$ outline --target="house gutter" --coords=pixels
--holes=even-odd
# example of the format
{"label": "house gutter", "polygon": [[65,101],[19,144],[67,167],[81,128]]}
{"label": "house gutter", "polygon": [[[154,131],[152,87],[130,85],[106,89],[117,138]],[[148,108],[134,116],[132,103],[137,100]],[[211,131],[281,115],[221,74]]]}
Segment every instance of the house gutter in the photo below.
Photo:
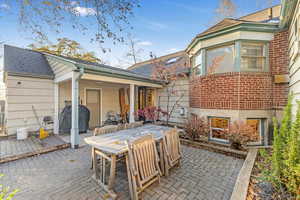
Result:
{"label": "house gutter", "polygon": [[85,68],[82,64],[77,64],[76,66],[79,68],[84,68],[84,73],[89,73],[93,74],[106,76],[115,78],[119,78],[124,79],[138,81],[150,83],[162,85],[162,84],[164,82],[160,81],[153,80],[149,78],[137,77],[124,74],[119,74],[112,72],[106,71],[108,72],[101,71],[94,69],[89,69]]}
{"label": "house gutter", "polygon": [[54,78],[54,76],[48,75],[33,74],[27,73],[23,72],[25,73],[19,73],[15,72],[3,71],[7,73],[7,75],[12,76],[26,77],[33,78],[48,79],[49,79],[53,80]]}

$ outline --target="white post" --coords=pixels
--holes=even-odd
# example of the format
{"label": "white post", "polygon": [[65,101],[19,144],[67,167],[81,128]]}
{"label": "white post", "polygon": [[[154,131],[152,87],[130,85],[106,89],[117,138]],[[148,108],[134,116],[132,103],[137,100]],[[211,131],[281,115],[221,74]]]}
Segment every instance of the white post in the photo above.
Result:
{"label": "white post", "polygon": [[71,137],[71,147],[74,148],[78,148],[79,146],[79,136],[78,117],[78,110],[79,102],[78,104],[79,92],[79,86],[78,81],[79,83],[78,77],[79,79],[79,73],[75,72],[73,72],[72,79],[72,118]]}
{"label": "white post", "polygon": [[129,122],[131,123],[135,121],[134,118],[134,108],[135,94],[134,95],[135,91],[135,87],[134,84],[130,84],[130,109],[129,118]]}
{"label": "white post", "polygon": [[59,85],[60,84],[56,83],[54,85],[54,125],[53,130],[54,134],[59,134]]}

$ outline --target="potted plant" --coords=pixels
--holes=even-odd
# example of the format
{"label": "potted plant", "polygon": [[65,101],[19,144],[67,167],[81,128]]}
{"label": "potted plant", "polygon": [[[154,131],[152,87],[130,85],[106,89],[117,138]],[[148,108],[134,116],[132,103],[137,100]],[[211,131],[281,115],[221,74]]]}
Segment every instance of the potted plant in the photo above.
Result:
{"label": "potted plant", "polygon": [[201,137],[202,136],[207,137],[209,132],[208,124],[207,123],[204,117],[198,117],[197,115],[193,114],[192,114],[187,121],[184,126],[184,128],[186,132],[188,138],[192,140],[195,140]]}
{"label": "potted plant", "polygon": [[231,124],[230,125],[229,130],[225,131],[227,132],[228,139],[230,143],[231,148],[239,150],[241,150],[243,149],[243,145],[245,145],[249,142],[255,141],[258,139],[255,130],[249,125],[245,122],[241,121],[235,121]]}

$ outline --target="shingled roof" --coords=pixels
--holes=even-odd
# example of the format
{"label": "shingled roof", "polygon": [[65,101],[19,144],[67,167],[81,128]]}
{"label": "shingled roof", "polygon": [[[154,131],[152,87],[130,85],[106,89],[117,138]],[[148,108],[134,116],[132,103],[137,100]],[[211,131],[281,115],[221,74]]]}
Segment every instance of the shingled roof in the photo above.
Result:
{"label": "shingled roof", "polygon": [[27,76],[25,75],[32,76],[38,76],[48,78],[54,78],[54,74],[45,57],[42,53],[27,49],[20,48],[12,46],[6,45],[4,45],[4,71],[10,73],[22,75]]}
{"label": "shingled roof", "polygon": [[170,54],[153,59],[138,63],[128,68],[128,70],[130,70],[136,73],[149,77],[151,77],[157,65],[163,66],[166,67],[175,67],[177,73],[187,73],[189,72],[190,64],[188,55],[183,51],[182,51]]}
{"label": "shingled roof", "polygon": [[100,73],[107,76],[116,76],[132,80],[136,80],[158,84],[162,84],[160,81],[154,80],[150,77],[133,71],[114,67],[98,63],[90,62],[84,60],[46,53],[42,53],[37,51],[15,47],[14,46],[4,45],[4,71],[14,75],[25,76],[29,76],[43,78],[54,78],[54,74],[51,67],[48,62],[49,57],[52,58],[56,58],[58,62],[62,62],[66,61],[72,63],[76,67],[83,68],[85,72],[92,73]]}

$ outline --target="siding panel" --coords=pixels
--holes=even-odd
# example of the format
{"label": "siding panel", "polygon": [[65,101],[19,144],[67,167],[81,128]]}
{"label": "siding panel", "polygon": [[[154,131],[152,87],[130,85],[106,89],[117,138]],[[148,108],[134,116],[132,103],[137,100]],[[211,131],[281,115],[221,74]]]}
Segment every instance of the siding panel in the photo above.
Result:
{"label": "siding panel", "polygon": [[7,101],[7,112],[6,116],[7,122],[6,126],[8,135],[12,135],[16,133],[17,128],[24,127],[28,127],[30,131],[37,131],[39,126],[37,121],[32,110],[32,106],[34,106],[36,110],[39,117],[39,121],[42,122],[43,117],[48,116],[53,116],[54,112],[54,87],[53,80],[45,79],[34,78],[14,76],[8,76],[6,81],[7,89],[7,93],[6,97]]}
{"label": "siding panel", "polygon": [[[290,62],[289,66],[290,80],[290,84],[289,86],[290,92],[294,93],[293,110],[293,115],[295,116],[297,108],[296,104],[296,100],[300,100],[300,55],[299,53],[300,49],[299,45],[300,41],[300,35],[299,37],[300,31],[300,25],[299,27],[300,21],[300,1],[298,1],[297,4],[292,21],[290,25],[289,34],[289,54]],[[295,30],[295,23],[298,22],[298,30]],[[295,32],[297,31],[297,37],[295,33]]]}

